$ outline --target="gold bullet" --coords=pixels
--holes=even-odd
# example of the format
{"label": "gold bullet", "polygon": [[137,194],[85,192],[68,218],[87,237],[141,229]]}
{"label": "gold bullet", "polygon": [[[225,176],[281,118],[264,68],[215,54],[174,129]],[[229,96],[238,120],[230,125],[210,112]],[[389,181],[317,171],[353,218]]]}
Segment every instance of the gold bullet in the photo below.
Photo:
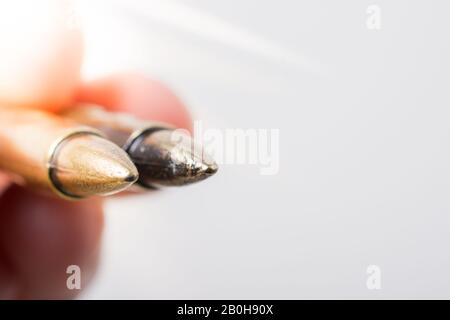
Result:
{"label": "gold bullet", "polygon": [[42,111],[13,108],[2,108],[0,112],[0,169],[8,173],[15,182],[32,187],[39,190],[50,190],[65,198],[72,199],[78,199],[96,195],[109,195],[123,190],[137,180],[138,176],[137,169],[124,151],[111,142],[102,137],[101,133],[92,128],[79,126],[77,123]]}
{"label": "gold bullet", "polygon": [[145,188],[153,188],[159,186],[181,186],[204,180],[217,172],[218,167],[212,158],[203,151],[201,147],[195,145],[190,137],[186,135],[182,135],[171,126],[164,123],[144,121],[127,114],[109,112],[98,106],[83,104],[64,112],[65,116],[82,124],[91,126],[99,130],[109,139],[124,149],[137,167],[139,174],[138,184]]}

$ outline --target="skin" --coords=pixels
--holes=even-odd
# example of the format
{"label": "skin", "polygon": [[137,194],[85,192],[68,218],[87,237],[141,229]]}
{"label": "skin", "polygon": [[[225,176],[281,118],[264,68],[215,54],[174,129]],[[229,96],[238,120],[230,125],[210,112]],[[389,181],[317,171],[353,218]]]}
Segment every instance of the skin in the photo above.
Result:
{"label": "skin", "polygon": [[[44,195],[10,183],[4,173],[0,173],[0,299],[63,299],[75,297],[80,291],[67,289],[66,282],[68,275],[66,271],[67,266],[75,264],[82,269],[82,287],[85,288],[94,274],[101,248],[101,238],[104,221],[103,214],[103,199],[97,198],[74,202],[66,201],[50,195]],[[167,122],[191,130],[191,118],[184,105],[170,90],[160,83],[138,74],[119,74],[110,76],[87,83],[80,83],[80,72],[83,52],[82,31],[69,29],[56,22],[41,30],[36,31],[36,26],[27,30],[21,30],[21,36],[10,43],[2,43],[0,53],[0,107],[16,108],[21,107],[45,109],[51,113],[69,107],[77,102],[94,103],[102,105],[111,110],[129,112],[143,118]],[[40,33],[40,43],[44,49],[31,51],[28,55],[37,55],[31,59],[17,54],[27,37]],[[43,14],[56,11],[62,14],[67,11],[60,0],[40,0],[39,5],[44,7]],[[3,14],[15,14],[0,6],[0,20]],[[8,33],[14,33],[14,24],[8,27]],[[63,59],[53,59],[64,51]],[[3,56],[15,57],[2,62]],[[23,69],[25,58],[27,66],[26,75]],[[8,63],[8,68],[2,68],[2,63]]]}

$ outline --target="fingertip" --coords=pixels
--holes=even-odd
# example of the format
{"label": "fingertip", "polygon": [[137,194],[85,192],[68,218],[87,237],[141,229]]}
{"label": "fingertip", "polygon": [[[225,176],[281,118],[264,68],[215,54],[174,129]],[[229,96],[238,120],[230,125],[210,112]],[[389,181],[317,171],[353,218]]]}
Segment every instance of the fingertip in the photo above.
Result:
{"label": "fingertip", "polygon": [[17,186],[12,186],[0,197],[0,246],[5,259],[9,264],[20,284],[20,298],[69,298],[79,292],[69,290],[66,285],[67,275],[67,267],[71,265],[79,265],[83,276],[83,286],[88,282],[94,271],[97,260],[103,224],[102,204],[100,200],[96,199],[74,202],[65,201],[57,198],[43,196]]}
{"label": "fingertip", "polygon": [[83,41],[81,29],[70,25],[73,13],[69,1],[53,0],[22,0],[18,1],[0,1],[0,19],[1,23],[0,34],[0,101],[3,106],[35,108],[56,111],[65,105],[70,104],[79,81],[83,49]]}
{"label": "fingertip", "polygon": [[107,77],[87,83],[79,89],[76,99],[78,102],[99,104],[113,111],[127,112],[132,113],[139,117],[150,120],[166,122],[191,131],[192,129],[192,119],[186,107],[176,95],[162,83],[138,74],[120,74]]}
{"label": "fingertip", "polygon": [[3,192],[3,191],[7,189],[7,188],[10,184],[10,180],[9,180],[7,175],[1,172],[0,173],[0,197]]}

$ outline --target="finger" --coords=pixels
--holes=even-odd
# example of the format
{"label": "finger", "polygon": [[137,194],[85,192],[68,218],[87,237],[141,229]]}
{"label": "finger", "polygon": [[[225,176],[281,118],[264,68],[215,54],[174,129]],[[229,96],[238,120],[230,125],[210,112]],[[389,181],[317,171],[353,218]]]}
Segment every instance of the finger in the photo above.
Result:
{"label": "finger", "polygon": [[10,182],[7,176],[1,172],[0,173],[0,197],[3,192],[10,184]]}
{"label": "finger", "polygon": [[94,103],[103,106],[113,111],[130,112],[141,118],[170,123],[178,127],[192,130],[192,120],[186,108],[176,95],[160,82],[152,80],[144,76],[136,74],[119,74],[87,83],[80,88],[76,97],[77,102]]}
{"label": "finger", "polygon": [[[99,202],[68,203],[35,195],[16,186],[11,187],[5,191],[9,184],[5,177],[0,177],[0,193],[5,192],[0,199],[0,297],[59,297],[71,295],[64,286],[65,282],[61,282],[65,270],[62,266],[70,260],[74,263],[79,262],[88,272],[93,250],[97,247],[101,226],[101,208]],[[54,0],[16,0],[0,2],[0,87],[0,107],[13,106],[40,108],[54,111],[71,103],[79,78],[82,54],[82,43],[81,32],[68,23],[73,14],[68,1]]]}
{"label": "finger", "polygon": [[82,57],[82,42],[81,31],[72,23],[74,12],[71,8],[69,1],[53,0],[15,0],[13,1],[0,1],[0,106],[20,106],[56,110],[70,103],[73,97],[74,90],[78,84]]}
{"label": "finger", "polygon": [[4,192],[0,200],[0,297],[15,298],[51,299],[70,298],[77,294],[79,290],[69,290],[66,284],[68,275],[66,272],[69,265],[78,265],[81,270],[81,288],[86,286],[93,274],[97,260],[103,222],[102,207],[101,200],[95,199],[75,202],[71,202],[39,195],[18,186],[12,186]]}

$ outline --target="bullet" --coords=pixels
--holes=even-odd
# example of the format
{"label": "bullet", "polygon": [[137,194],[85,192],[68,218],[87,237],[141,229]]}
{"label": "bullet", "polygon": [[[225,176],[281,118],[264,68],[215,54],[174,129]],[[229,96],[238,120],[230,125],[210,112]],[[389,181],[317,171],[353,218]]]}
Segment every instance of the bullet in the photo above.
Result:
{"label": "bullet", "polygon": [[38,190],[52,191],[65,199],[79,199],[97,195],[108,195],[124,190],[137,180],[138,176],[137,169],[123,150],[113,143],[105,139],[100,132],[92,128],[81,126],[75,122],[42,111],[13,108],[2,108],[0,112],[0,169],[8,173],[16,183],[28,186]]}
{"label": "bullet", "polygon": [[161,186],[181,186],[201,181],[217,173],[218,167],[212,158],[203,151],[201,147],[195,145],[189,135],[182,135],[171,125],[157,122],[143,121],[125,113],[108,112],[99,106],[84,104],[66,111],[63,115],[82,124],[91,126],[99,130],[109,139],[124,149],[137,167],[139,174],[138,184],[142,187],[150,189]]}

